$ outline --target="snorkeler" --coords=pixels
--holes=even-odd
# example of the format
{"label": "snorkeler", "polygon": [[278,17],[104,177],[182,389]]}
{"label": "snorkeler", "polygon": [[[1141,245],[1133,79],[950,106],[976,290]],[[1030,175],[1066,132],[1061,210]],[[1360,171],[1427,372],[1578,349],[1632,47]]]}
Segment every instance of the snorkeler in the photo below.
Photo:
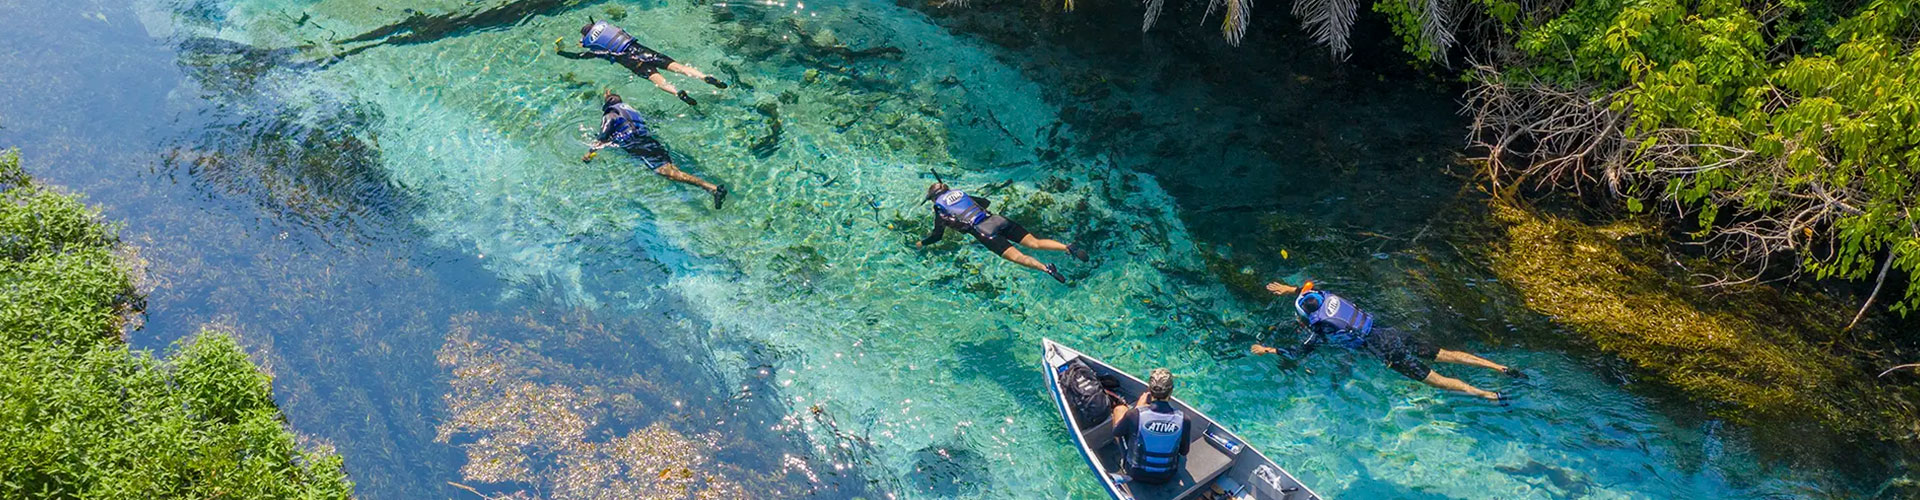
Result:
{"label": "snorkeler", "polygon": [[728,191],[727,187],[714,184],[678,169],[673,163],[666,147],[652,136],[641,114],[609,89],[604,93],[603,115],[601,129],[598,140],[582,158],[582,162],[590,162],[597,154],[598,150],[618,145],[645,163],[657,174],[675,181],[701,187],[711,193],[715,209],[720,209]]}
{"label": "snorkeler", "polygon": [[590,18],[589,23],[580,29],[582,37],[580,45],[588,51],[579,53],[568,53],[564,47],[564,38],[555,39],[555,49],[558,54],[571,59],[603,58],[622,65],[634,73],[652,82],[655,86],[668,93],[673,94],[690,106],[698,104],[686,91],[678,89],[658,72],[663,69],[699,79],[720,89],[726,89],[729,84],[638,43],[633,37],[623,30],[605,21],[595,21]]}
{"label": "snorkeler", "polygon": [[934,201],[935,229],[916,245],[920,247],[937,242],[943,237],[947,228],[951,227],[971,235],[980,243],[1004,259],[1046,273],[1061,283],[1068,281],[1053,264],[1045,264],[1013,247],[1014,243],[1027,248],[1067,252],[1083,262],[1089,260],[1086,251],[1076,246],[1034,236],[1019,224],[988,211],[989,201],[951,188],[942,182],[936,182],[928,188],[925,200]]}
{"label": "snorkeler", "polygon": [[[1294,302],[1298,321],[1308,328],[1308,337],[1298,348],[1284,355],[1291,359],[1309,354],[1318,346],[1324,344],[1351,349],[1364,349],[1385,361],[1392,369],[1409,378],[1437,388],[1461,392],[1496,401],[1506,400],[1501,394],[1480,389],[1460,380],[1438,374],[1427,366],[1428,361],[1476,366],[1497,371],[1518,379],[1527,378],[1524,372],[1463,352],[1440,349],[1425,340],[1390,327],[1376,325],[1372,316],[1345,299],[1327,292],[1316,290],[1312,281],[1299,288],[1276,282],[1265,287],[1273,294],[1283,297],[1296,293],[1301,294]],[[1255,344],[1250,349],[1256,355],[1284,353],[1281,349]]]}

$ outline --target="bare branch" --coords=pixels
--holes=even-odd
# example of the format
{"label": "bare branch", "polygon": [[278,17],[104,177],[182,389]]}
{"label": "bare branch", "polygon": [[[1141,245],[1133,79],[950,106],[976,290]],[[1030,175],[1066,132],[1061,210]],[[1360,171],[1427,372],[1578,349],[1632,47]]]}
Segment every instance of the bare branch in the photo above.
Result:
{"label": "bare branch", "polygon": [[1864,316],[1879,294],[1883,285],[1889,270],[1894,260],[1895,255],[1890,249],[1888,255],[1880,269],[1872,292],[1848,325],[1842,331],[1848,331],[1852,330]]}

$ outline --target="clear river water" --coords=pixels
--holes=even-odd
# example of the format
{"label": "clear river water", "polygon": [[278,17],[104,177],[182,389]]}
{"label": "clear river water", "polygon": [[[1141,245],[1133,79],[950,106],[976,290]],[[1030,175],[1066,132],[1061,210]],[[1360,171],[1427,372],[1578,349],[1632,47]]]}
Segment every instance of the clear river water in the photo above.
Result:
{"label": "clear river water", "polygon": [[[0,0],[0,145],[20,148],[31,172],[101,205],[144,259],[150,309],[133,343],[156,350],[206,327],[233,331],[275,376],[275,394],[297,433],[341,452],[362,497],[394,499],[519,495],[558,498],[1094,498],[1098,489],[1058,421],[1037,368],[1039,339],[1051,337],[1136,372],[1166,366],[1180,376],[1179,392],[1330,498],[1844,498],[1872,496],[1886,480],[1843,461],[1780,459],[1741,429],[1633,384],[1615,362],[1557,338],[1565,334],[1517,307],[1460,308],[1509,296],[1457,254],[1434,221],[1458,211],[1464,181],[1447,172],[1462,135],[1451,88],[1396,69],[1333,61],[1296,39],[1267,39],[1228,49],[1191,25],[1198,11],[1142,36],[1125,1],[1034,21],[1008,3],[925,10],[881,1],[253,0]],[[1535,374],[1526,383],[1451,365],[1439,370],[1519,397],[1510,407],[1434,392],[1360,356],[1322,351],[1293,371],[1244,353],[1289,311],[1243,283],[1318,278],[1396,324]],[[919,196],[934,172],[984,197],[1037,233],[1087,245],[1091,263],[1048,253],[1075,283],[1071,287],[1005,263],[958,236],[921,250],[911,244],[931,226]],[[573,39],[588,16],[616,21],[653,47],[735,83],[724,92],[675,76],[703,104],[692,109],[615,65],[553,56],[554,38]],[[606,87],[640,109],[683,169],[729,184],[735,195],[717,212],[703,193],[656,177],[617,150],[580,163]],[[1272,5],[1262,22],[1293,22]]]}

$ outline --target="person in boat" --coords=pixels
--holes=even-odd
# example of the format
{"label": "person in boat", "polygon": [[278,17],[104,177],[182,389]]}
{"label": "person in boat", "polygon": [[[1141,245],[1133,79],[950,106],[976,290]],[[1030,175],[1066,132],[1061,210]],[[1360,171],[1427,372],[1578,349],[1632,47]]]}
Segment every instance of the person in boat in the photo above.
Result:
{"label": "person in boat", "polygon": [[950,227],[971,235],[981,244],[1006,260],[1046,273],[1061,283],[1066,283],[1067,279],[1054,264],[1045,264],[1015,248],[1015,244],[1026,248],[1066,252],[1084,262],[1088,260],[1087,252],[1077,246],[1034,236],[1018,223],[988,211],[990,201],[950,187],[942,182],[936,182],[927,189],[925,201],[934,201],[935,227],[931,233],[916,245],[920,247],[938,242]]}
{"label": "person in boat", "polygon": [[1376,324],[1372,316],[1345,299],[1324,291],[1316,290],[1312,281],[1299,288],[1276,282],[1265,287],[1273,294],[1283,297],[1298,294],[1294,301],[1297,319],[1308,331],[1307,339],[1296,349],[1283,353],[1282,349],[1255,344],[1250,348],[1254,355],[1283,354],[1288,360],[1307,355],[1322,345],[1365,350],[1382,359],[1392,369],[1409,378],[1437,388],[1465,393],[1496,401],[1504,400],[1502,395],[1435,372],[1428,365],[1429,361],[1475,366],[1494,370],[1515,378],[1526,379],[1524,372],[1464,352],[1441,349],[1424,339],[1393,328]]}
{"label": "person in boat", "polygon": [[695,78],[720,89],[726,89],[728,84],[639,43],[625,31],[607,22],[591,20],[580,29],[582,37],[579,43],[587,51],[576,53],[566,52],[563,38],[554,40],[556,52],[565,57],[572,59],[602,58],[621,65],[643,78],[647,79],[664,92],[675,95],[688,105],[693,106],[699,103],[685,91],[677,88],[660,73],[662,69]]}
{"label": "person in boat", "polygon": [[1113,410],[1113,435],[1123,443],[1126,477],[1117,479],[1154,484],[1164,483],[1174,478],[1189,450],[1191,422],[1184,412],[1172,404],[1173,375],[1166,368],[1157,368],[1150,373],[1147,389],[1132,406],[1118,405]]}
{"label": "person in boat", "polygon": [[675,166],[666,147],[652,136],[642,115],[609,89],[604,92],[601,130],[596,141],[582,158],[582,162],[591,162],[600,149],[618,145],[650,167],[656,174],[678,182],[694,185],[706,190],[712,195],[714,209],[720,209],[728,193],[727,187],[709,182],[699,177],[683,172]]}

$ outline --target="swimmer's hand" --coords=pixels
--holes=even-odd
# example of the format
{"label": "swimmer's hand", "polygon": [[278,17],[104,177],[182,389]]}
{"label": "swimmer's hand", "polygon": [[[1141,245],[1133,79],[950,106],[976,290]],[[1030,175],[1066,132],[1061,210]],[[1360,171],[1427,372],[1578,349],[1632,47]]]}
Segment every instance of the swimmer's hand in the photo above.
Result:
{"label": "swimmer's hand", "polygon": [[1255,355],[1263,355],[1278,354],[1281,352],[1276,348],[1270,347],[1258,344],[1253,344],[1249,350]]}
{"label": "swimmer's hand", "polygon": [[1266,285],[1266,289],[1270,292],[1276,295],[1281,296],[1289,295],[1299,290],[1299,288],[1278,282],[1273,282]]}

